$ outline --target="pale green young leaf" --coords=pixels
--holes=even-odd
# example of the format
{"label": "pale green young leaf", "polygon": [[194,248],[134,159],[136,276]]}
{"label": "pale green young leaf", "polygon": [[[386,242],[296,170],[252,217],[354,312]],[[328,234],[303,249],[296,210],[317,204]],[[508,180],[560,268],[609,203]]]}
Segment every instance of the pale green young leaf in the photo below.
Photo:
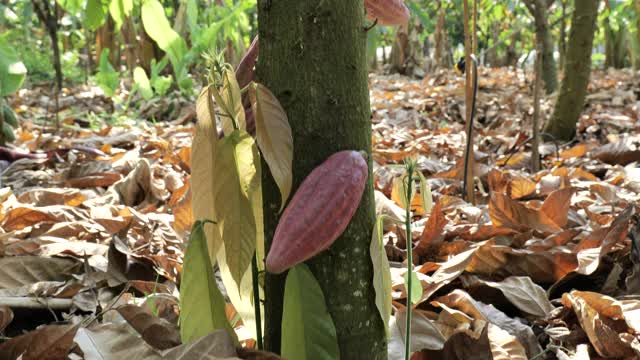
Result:
{"label": "pale green young leaf", "polygon": [[[217,179],[215,172],[216,147],[218,139],[218,135],[215,123],[215,119],[211,117],[211,100],[208,96],[208,88],[204,88],[197,99],[196,106],[197,119],[192,145],[191,161],[192,167],[191,181],[192,201],[192,209],[195,220],[209,220],[216,221],[214,209],[214,186]],[[208,226],[204,228],[208,242],[208,246],[212,253],[216,254],[222,244],[220,232],[217,227]]]}
{"label": "pale green young leaf", "polygon": [[246,130],[246,124],[244,108],[242,103],[241,92],[239,85],[236,79],[235,71],[231,68],[225,68],[222,75],[222,86],[220,90],[219,97],[214,95],[221,112],[222,129],[226,137],[234,131],[233,121],[235,120],[239,130]]}
{"label": "pale green young leaf", "polygon": [[324,295],[320,286],[314,276],[305,264],[301,264],[288,271],[285,287],[282,322],[282,335],[281,354],[285,359],[308,360],[340,359],[340,354],[335,326],[326,306]]}
{"label": "pale green young leaf", "polygon": [[[408,177],[406,174],[401,176],[394,178],[393,182],[392,191],[392,200],[401,205],[405,209],[410,206],[410,202],[407,198],[408,194],[407,195],[408,185]],[[411,187],[411,194],[415,194],[415,184],[416,183],[412,182]]]}
{"label": "pale green young leaf", "polygon": [[180,328],[182,343],[188,343],[220,329],[225,329],[233,339],[237,342],[236,334],[226,318],[224,299],[216,283],[213,268],[208,255],[207,241],[204,231],[205,226],[215,227],[215,224],[196,221],[192,229],[188,246],[185,252],[180,291]]}
{"label": "pale green young leaf", "polygon": [[426,214],[430,213],[433,207],[433,198],[432,194],[431,189],[427,181],[422,172],[418,171],[417,172],[420,178],[420,191],[422,203],[423,208]]}
{"label": "pale green young leaf", "polygon": [[383,239],[383,222],[387,217],[383,215],[377,218],[375,226],[373,230],[370,248],[370,254],[373,265],[373,282],[375,293],[375,303],[382,319],[387,337],[389,334],[389,330],[388,326],[391,315],[392,294],[392,284],[390,271],[390,267],[384,246]]}
{"label": "pale green young leaf", "polygon": [[142,95],[145,100],[150,100],[153,96],[153,91],[150,82],[144,69],[138,66],[134,70],[133,75],[135,84],[136,84]]}
{"label": "pale green young leaf", "polygon": [[405,289],[409,289],[409,274],[411,277],[411,304],[416,304],[421,300],[422,296],[422,291],[423,291],[421,283],[417,276],[415,272],[409,271],[404,274],[405,285]]}
{"label": "pale green young leaf", "polygon": [[[252,272],[250,267],[243,273],[239,288],[227,265],[227,258],[225,248],[223,245],[216,254],[209,253],[213,262],[217,261],[220,270],[220,274],[228,296],[243,322],[245,330],[254,338],[256,338],[256,325],[254,305],[253,301],[252,282]],[[263,289],[260,288],[261,294],[261,298],[264,298]],[[264,314],[264,310],[261,303],[261,313]]]}
{"label": "pale green young leaf", "polygon": [[185,72],[183,60],[188,51],[186,43],[184,39],[180,37],[178,33],[173,30],[165,14],[162,4],[157,0],[145,0],[142,5],[141,12],[142,23],[146,32],[158,45],[162,50],[166,52],[171,62],[177,77],[179,81],[184,79],[189,80],[185,78],[183,73]]}
{"label": "pale green young leaf", "polygon": [[227,257],[227,263],[230,271],[237,285],[241,285],[242,276],[249,267],[256,248],[257,238],[257,223],[250,199],[261,181],[259,153],[252,137],[244,131],[237,130],[224,138],[217,144],[215,158],[215,169],[216,179],[213,192],[214,200],[215,218],[219,225]]}
{"label": "pale green young leaf", "polygon": [[10,95],[19,89],[23,82],[26,76],[27,70],[23,63],[18,58],[17,52],[9,44],[4,41],[0,41],[0,97]]}
{"label": "pale green young leaf", "polygon": [[87,0],[85,11],[84,23],[90,30],[94,30],[98,28],[105,23],[108,9],[107,5],[103,4],[102,0]]}
{"label": "pale green young leaf", "polygon": [[115,31],[119,31],[126,17],[130,15],[133,9],[133,0],[111,0],[109,7],[109,12],[114,22],[115,27]]}
{"label": "pale green young leaf", "polygon": [[277,99],[268,88],[260,84],[256,84],[256,86],[251,88],[251,102],[255,116],[256,126],[256,139],[262,154],[281,193],[281,205],[280,210],[283,209],[289,196],[292,185],[293,138],[287,115]]}

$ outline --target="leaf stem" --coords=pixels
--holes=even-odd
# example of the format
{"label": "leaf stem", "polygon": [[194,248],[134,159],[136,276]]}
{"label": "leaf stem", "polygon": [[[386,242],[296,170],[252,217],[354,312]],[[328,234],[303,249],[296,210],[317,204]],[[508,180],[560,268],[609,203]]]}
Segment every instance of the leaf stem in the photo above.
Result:
{"label": "leaf stem", "polygon": [[255,252],[252,261],[252,280],[253,288],[254,304],[255,312],[256,330],[257,344],[258,350],[263,350],[262,329],[262,325],[260,307],[259,283],[258,278],[258,274],[257,257]]}
{"label": "leaf stem", "polygon": [[405,360],[409,360],[411,355],[410,347],[411,327],[411,317],[412,295],[412,254],[411,219],[411,206],[413,183],[413,175],[414,167],[412,163],[407,166],[407,188],[406,192],[407,197],[406,208],[406,217],[405,222],[407,249],[407,307],[405,341]]}

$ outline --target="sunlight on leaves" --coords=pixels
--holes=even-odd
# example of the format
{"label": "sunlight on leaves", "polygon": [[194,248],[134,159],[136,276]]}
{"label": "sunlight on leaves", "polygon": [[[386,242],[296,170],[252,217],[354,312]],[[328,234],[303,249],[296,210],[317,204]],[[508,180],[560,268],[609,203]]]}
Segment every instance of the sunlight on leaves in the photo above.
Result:
{"label": "sunlight on leaves", "polygon": [[260,84],[256,84],[250,91],[252,106],[256,115],[256,137],[257,143],[266,162],[269,166],[272,175],[281,192],[281,205],[280,210],[283,209],[290,194],[292,182],[293,140],[289,123],[286,113],[275,96],[264,86]]}
{"label": "sunlight on leaves", "polygon": [[303,360],[308,359],[320,360],[324,359],[331,360],[340,358],[336,330],[332,319],[327,309],[323,292],[314,276],[305,264],[299,264],[288,272],[285,288],[282,321],[282,336],[281,353],[284,358],[289,359]]}

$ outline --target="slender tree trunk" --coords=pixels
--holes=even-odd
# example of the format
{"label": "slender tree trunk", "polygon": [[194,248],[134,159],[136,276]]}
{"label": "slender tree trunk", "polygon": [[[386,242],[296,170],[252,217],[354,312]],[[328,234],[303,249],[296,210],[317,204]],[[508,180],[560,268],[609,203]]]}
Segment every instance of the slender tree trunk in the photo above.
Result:
{"label": "slender tree trunk", "polygon": [[33,0],[32,3],[37,16],[39,20],[49,36],[51,41],[51,46],[53,53],[53,62],[56,79],[56,87],[59,92],[62,87],[63,75],[61,66],[60,51],[57,32],[58,28],[58,16],[59,6],[57,2],[54,2],[52,6],[48,0]]}
{"label": "slender tree trunk", "polygon": [[[532,122],[532,162],[531,164],[533,173],[537,173],[541,168],[541,162],[539,149],[540,141],[540,116],[541,118],[540,109],[540,103],[542,84],[542,74],[543,70],[542,65],[542,52],[539,46],[538,47],[536,52],[535,69],[534,98],[534,110]],[[540,45],[539,41],[538,45]]]}
{"label": "slender tree trunk", "polygon": [[567,51],[566,63],[565,68],[572,70],[565,72],[562,82],[559,96],[551,119],[545,127],[544,132],[551,134],[558,139],[569,140],[575,135],[576,124],[583,109],[589,81],[591,68],[591,56],[594,35],[596,28],[597,13],[599,0],[581,0],[579,6],[575,6]]}
{"label": "slender tree trunk", "polygon": [[53,53],[53,63],[55,71],[56,81],[56,86],[58,91],[62,90],[63,74],[61,64],[60,48],[59,47],[57,29],[49,29],[49,35],[51,40]]}
{"label": "slender tree trunk", "polygon": [[542,55],[543,77],[547,94],[553,93],[557,87],[557,72],[555,60],[553,55],[554,51],[552,37],[548,27],[547,10],[547,2],[544,0],[528,0],[526,4],[534,18],[536,30],[536,41],[542,43],[535,48],[542,49]]}
{"label": "slender tree trunk", "polygon": [[637,53],[640,52],[640,0],[636,0],[635,4],[636,14],[636,45],[636,61],[635,66],[636,70],[640,70],[640,57]]}
{"label": "slender tree trunk", "polygon": [[[366,33],[364,29],[364,10],[361,0],[258,0],[260,48],[258,79],[273,91],[287,112],[292,129],[294,144],[294,191],[311,171],[333,153],[347,149],[371,151],[371,130],[366,53]],[[374,222],[374,208],[371,170],[368,184],[358,210],[346,231],[330,248],[308,262],[324,292],[328,308],[336,327],[342,359],[387,359],[384,327],[374,303],[373,270],[368,251]],[[281,323],[284,277],[267,274],[265,280],[266,348],[279,353],[281,341]],[[280,195],[269,175],[264,171],[265,236],[268,248],[277,224]]]}

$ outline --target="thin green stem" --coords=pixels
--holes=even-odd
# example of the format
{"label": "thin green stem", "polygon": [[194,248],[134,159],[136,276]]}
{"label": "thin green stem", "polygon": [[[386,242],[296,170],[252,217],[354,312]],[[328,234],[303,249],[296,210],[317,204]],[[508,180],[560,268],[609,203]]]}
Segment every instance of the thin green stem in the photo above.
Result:
{"label": "thin green stem", "polygon": [[257,346],[259,350],[263,350],[262,329],[262,325],[260,307],[259,283],[258,279],[259,273],[258,275],[257,257],[255,253],[252,259],[252,279],[253,289],[254,303],[255,313],[257,341]]}
{"label": "thin green stem", "polygon": [[413,177],[414,166],[411,165],[407,167],[408,172],[407,177],[407,188],[406,193],[407,197],[406,208],[406,215],[405,226],[406,230],[407,254],[407,305],[405,341],[406,348],[405,349],[405,360],[409,360],[411,355],[410,346],[411,327],[412,287],[412,248],[411,225],[411,208]]}

